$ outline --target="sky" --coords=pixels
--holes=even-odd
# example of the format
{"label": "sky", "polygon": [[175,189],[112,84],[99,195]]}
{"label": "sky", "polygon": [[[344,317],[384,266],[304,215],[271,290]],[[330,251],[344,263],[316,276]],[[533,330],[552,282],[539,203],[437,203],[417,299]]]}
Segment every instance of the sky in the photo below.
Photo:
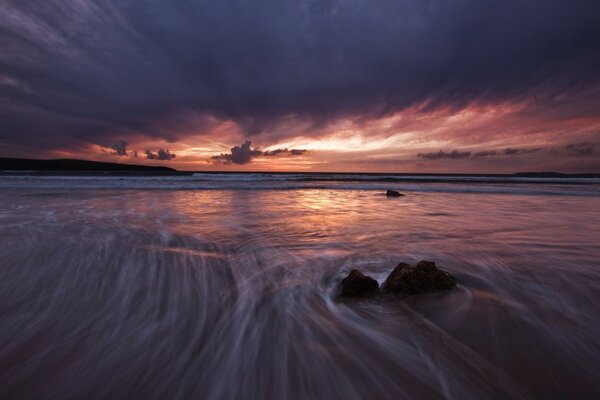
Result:
{"label": "sky", "polygon": [[102,161],[169,166],[182,170],[501,173],[525,171],[600,172],[600,7],[597,0],[255,0],[177,0],[0,0],[0,157],[47,158],[77,158]]}

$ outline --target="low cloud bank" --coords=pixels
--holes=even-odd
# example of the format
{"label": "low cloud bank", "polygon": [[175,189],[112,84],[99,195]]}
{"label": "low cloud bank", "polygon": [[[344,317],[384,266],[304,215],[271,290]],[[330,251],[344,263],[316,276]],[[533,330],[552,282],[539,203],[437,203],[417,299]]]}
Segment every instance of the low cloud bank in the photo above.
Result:
{"label": "low cloud bank", "polygon": [[599,144],[587,142],[568,144],[560,147],[536,148],[508,148],[497,150],[492,149],[473,152],[465,150],[461,150],[455,149],[450,151],[440,150],[436,152],[418,153],[417,157],[431,160],[448,159],[482,158],[493,157],[503,157],[518,156],[526,154],[541,153],[549,153],[555,155],[586,157],[595,155]]}
{"label": "low cloud bank", "polygon": [[155,153],[147,149],[146,149],[144,153],[145,153],[147,159],[154,160],[171,160],[175,158],[176,154],[173,153],[168,150],[164,149],[160,149]]}
{"label": "low cloud bank", "polygon": [[113,150],[110,154],[116,155],[121,157],[126,156],[128,156],[127,148],[128,144],[128,142],[124,141],[120,141],[109,147]]}
{"label": "low cloud bank", "polygon": [[243,144],[234,146],[231,148],[230,153],[220,154],[212,157],[209,161],[215,164],[237,164],[241,165],[250,163],[254,158],[263,156],[264,157],[291,157],[305,154],[308,151],[304,149],[278,149],[266,151],[262,151],[257,148],[252,148],[252,141],[246,140]]}

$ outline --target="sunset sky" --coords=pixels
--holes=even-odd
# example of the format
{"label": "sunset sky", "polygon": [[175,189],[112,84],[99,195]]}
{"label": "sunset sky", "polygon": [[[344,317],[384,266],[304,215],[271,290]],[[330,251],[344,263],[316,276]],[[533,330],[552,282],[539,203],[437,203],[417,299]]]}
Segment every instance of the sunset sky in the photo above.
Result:
{"label": "sunset sky", "polygon": [[328,1],[56,0],[0,0],[0,157],[70,158],[169,166],[184,170],[226,170],[510,173],[524,171],[600,172],[600,7],[597,0],[332,0]]}

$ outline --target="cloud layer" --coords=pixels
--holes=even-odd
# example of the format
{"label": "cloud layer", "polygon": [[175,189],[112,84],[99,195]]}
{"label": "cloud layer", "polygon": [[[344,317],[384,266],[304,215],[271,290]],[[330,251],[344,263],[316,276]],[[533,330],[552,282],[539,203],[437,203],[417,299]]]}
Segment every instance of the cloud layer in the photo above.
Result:
{"label": "cloud layer", "polygon": [[112,151],[113,149],[113,154],[119,156],[128,156],[127,148],[128,144],[126,141],[119,141],[111,146]]}
{"label": "cloud layer", "polygon": [[555,155],[587,157],[596,155],[596,149],[599,145],[595,143],[583,142],[579,143],[568,144],[561,147],[535,148],[507,148],[499,150],[483,150],[475,152],[467,151],[463,151],[455,149],[451,151],[440,150],[436,152],[424,153],[418,153],[417,157],[431,160],[448,159],[480,158],[487,157],[501,157],[516,156],[537,153],[543,153]]}
{"label": "cloud layer", "polygon": [[209,162],[216,164],[237,164],[241,165],[250,163],[255,158],[263,156],[264,157],[288,157],[299,156],[305,154],[307,150],[299,149],[294,149],[290,150],[286,149],[278,149],[267,151],[262,151],[256,148],[252,148],[252,142],[247,140],[242,144],[238,146],[237,145],[232,147],[229,153],[212,156]]}
{"label": "cloud layer", "polygon": [[[191,136],[215,140],[225,124],[231,124],[232,140],[250,139],[267,147],[297,136],[320,137],[338,120],[350,119],[359,126],[407,109],[418,109],[420,113],[457,112],[472,104],[489,105],[532,102],[528,111],[542,109],[564,118],[581,120],[597,116],[600,105],[600,17],[596,0],[553,0],[539,1],[503,0],[402,0],[237,1],[93,0],[4,0],[0,12],[0,145],[33,155],[50,149],[77,151],[93,145],[138,141],[169,143],[184,141]],[[256,155],[241,146],[229,155],[231,163],[245,164]],[[149,159],[169,159],[171,153],[150,153]],[[445,158],[445,154],[435,154],[425,150],[423,158]],[[112,148],[118,157],[126,154],[126,146]]]}
{"label": "cloud layer", "polygon": [[147,159],[152,160],[171,160],[173,159],[177,156],[168,150],[162,149],[160,149],[155,153],[149,150],[145,150],[145,154]]}

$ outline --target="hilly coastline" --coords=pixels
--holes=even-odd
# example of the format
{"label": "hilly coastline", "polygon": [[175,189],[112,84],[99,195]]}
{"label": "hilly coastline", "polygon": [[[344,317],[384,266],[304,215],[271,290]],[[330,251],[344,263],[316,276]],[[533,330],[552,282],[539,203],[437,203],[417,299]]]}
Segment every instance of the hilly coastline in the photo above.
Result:
{"label": "hilly coastline", "polygon": [[147,173],[170,174],[179,174],[178,170],[164,166],[151,166],[127,164],[103,162],[73,159],[58,159],[48,160],[32,159],[10,158],[0,158],[0,171],[22,171],[77,172],[81,171],[86,172],[104,172],[127,173]]}

